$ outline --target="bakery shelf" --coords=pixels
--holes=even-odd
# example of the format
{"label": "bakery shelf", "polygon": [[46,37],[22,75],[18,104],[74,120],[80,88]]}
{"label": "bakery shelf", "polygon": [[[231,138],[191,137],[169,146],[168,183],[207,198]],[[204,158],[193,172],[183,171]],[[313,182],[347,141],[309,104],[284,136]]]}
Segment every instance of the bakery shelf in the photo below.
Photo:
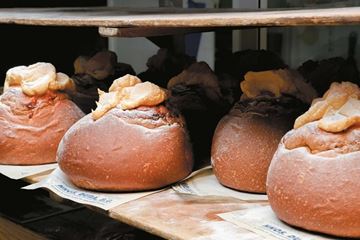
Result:
{"label": "bakery shelf", "polygon": [[[84,205],[89,209],[106,215],[120,222],[163,238],[168,239],[184,240],[191,239],[207,239],[211,240],[246,239],[258,240],[269,239],[286,239],[281,236],[277,236],[277,233],[270,233],[263,229],[264,225],[269,224],[285,232],[289,236],[300,236],[309,239],[336,239],[329,236],[303,231],[298,232],[292,228],[282,228],[280,221],[269,218],[266,213],[254,211],[246,214],[263,214],[262,216],[265,220],[257,222],[252,220],[253,217],[246,218],[252,223],[246,224],[238,224],[225,220],[217,215],[248,209],[256,209],[259,207],[269,207],[268,201],[264,200],[251,200],[247,201],[227,196],[208,196],[178,193],[170,188],[165,190],[134,200],[121,204],[106,211],[92,206]],[[49,191],[51,198],[56,201],[63,202],[63,198]],[[43,177],[28,177],[24,181],[35,182],[40,181]],[[253,215],[255,220],[259,215]]]}
{"label": "bakery shelf", "polygon": [[[139,9],[135,8],[99,7],[87,7],[85,8],[4,8],[0,9],[0,24],[18,24],[27,25],[50,26],[104,27],[100,29],[104,32],[107,31],[103,28],[130,28],[134,27],[151,28],[145,34],[155,35],[159,27],[163,36],[168,29],[173,34],[175,28],[189,28],[189,32],[197,30],[193,28],[202,28],[207,31],[211,28],[231,28],[254,27],[287,26],[331,25],[360,24],[360,7],[309,9],[262,10],[252,11],[233,9],[190,9],[168,8],[143,8]],[[109,29],[109,36],[113,36],[117,35],[126,37],[126,33],[113,34],[118,31]],[[150,34],[152,28],[156,32]]]}
{"label": "bakery shelf", "polygon": [[[130,202],[121,205],[113,209],[109,210],[109,216],[120,221],[167,239],[177,239],[181,240],[190,239],[243,239],[250,234],[248,230],[236,226],[229,222],[223,221],[217,214],[239,210],[243,209],[245,202],[234,198],[203,197],[188,195],[180,195],[175,193],[171,190],[167,190]],[[264,238],[253,235],[253,240],[261,240]]]}
{"label": "bakery shelf", "polygon": [[[152,194],[120,205],[107,211],[102,210],[91,206],[86,206],[91,209],[106,214],[112,218],[121,222],[163,238],[168,239],[186,240],[187,239],[243,239],[251,234],[253,240],[262,240],[264,238],[251,233],[249,230],[237,226],[218,217],[217,214],[244,209],[244,205],[249,203],[238,199],[227,197],[203,197],[186,194],[178,194],[171,189],[167,190]],[[35,183],[46,177],[47,174],[30,176],[23,180],[31,183]],[[56,195],[49,191],[51,197],[55,200],[60,202],[64,200]],[[259,201],[259,204],[268,204],[264,201]]]}
{"label": "bakery shelf", "polygon": [[216,30],[218,28],[204,27],[183,27],[179,28],[167,27],[136,27],[122,28],[114,27],[116,28],[110,27],[99,27],[99,35],[106,37],[147,37],[164,36],[168,35],[181,34],[201,32],[205,32],[212,31]]}
{"label": "bakery shelf", "polygon": [[[266,10],[250,11],[231,9],[196,9],[152,8],[142,9],[99,7],[87,7],[85,8],[0,8],[0,24],[11,24],[37,26],[93,27],[98,28],[101,35],[108,37],[138,37],[143,36],[147,37],[173,34],[253,27],[273,27],[335,25],[360,25],[360,7],[284,10]],[[240,239],[249,234],[248,230],[240,228],[219,218],[216,214],[242,209],[246,202],[232,198],[210,198],[187,195],[178,195],[170,189],[120,205],[106,212],[112,218],[165,238],[174,239],[188,239],[192,238],[211,239],[227,239],[229,233],[234,238]],[[31,176],[24,180],[30,183],[35,183],[46,177],[47,173]]]}

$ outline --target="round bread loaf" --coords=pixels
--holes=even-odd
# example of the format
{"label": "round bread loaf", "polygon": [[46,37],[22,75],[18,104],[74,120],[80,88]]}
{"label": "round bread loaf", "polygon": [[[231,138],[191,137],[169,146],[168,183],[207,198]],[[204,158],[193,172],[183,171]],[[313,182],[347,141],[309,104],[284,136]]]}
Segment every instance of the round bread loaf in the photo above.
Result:
{"label": "round bread loaf", "polygon": [[[265,185],[268,167],[272,158],[283,135],[291,128],[297,112],[300,109],[296,107],[299,101],[295,100],[297,99],[282,97],[278,99],[262,97],[246,101],[241,101],[235,105],[228,115],[222,118],[216,129],[213,139],[211,154],[211,159],[214,173],[221,184],[234,189],[248,192],[265,193],[266,189]],[[287,106],[294,106],[293,111]]]}
{"label": "round bread loaf", "polygon": [[4,91],[0,98],[0,164],[13,164],[22,165],[41,164],[55,162],[57,148],[60,141],[66,131],[78,120],[84,115],[80,109],[62,93],[50,91],[40,96],[28,96],[23,93],[20,87],[12,87]]}
{"label": "round bread loaf", "polygon": [[337,133],[326,132],[318,127],[318,121],[314,121],[287,133],[282,139],[278,149],[272,160],[267,177],[267,192],[271,206],[279,218],[289,224],[309,230],[345,237],[360,237],[360,141],[360,127],[356,125],[344,131]]}
{"label": "round bread loaf", "polygon": [[86,116],[70,128],[61,141],[57,154],[57,159],[60,167],[76,186],[87,189],[106,191],[135,191],[157,189],[178,181],[186,177],[192,171],[193,163],[191,148],[183,119],[174,116],[162,105],[151,107],[140,107],[130,110],[123,110],[119,107],[112,108],[104,115],[95,121],[90,114]]}

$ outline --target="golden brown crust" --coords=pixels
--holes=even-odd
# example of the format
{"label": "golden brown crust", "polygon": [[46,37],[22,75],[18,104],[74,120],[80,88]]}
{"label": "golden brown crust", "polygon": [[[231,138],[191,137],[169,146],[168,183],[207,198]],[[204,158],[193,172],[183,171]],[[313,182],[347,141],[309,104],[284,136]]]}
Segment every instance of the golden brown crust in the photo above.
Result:
{"label": "golden brown crust", "polygon": [[30,97],[24,94],[20,87],[12,87],[4,92],[0,97],[0,164],[17,164],[21,165],[40,164],[54,162],[57,148],[62,137],[71,125],[81,118],[83,114],[80,109],[63,94],[50,91],[41,96]]}
{"label": "golden brown crust", "polygon": [[271,206],[280,219],[292,225],[314,231],[345,237],[360,237],[360,181],[360,154],[359,143],[360,129],[358,125],[340,133],[330,133],[318,128],[317,122],[311,122],[286,134],[282,140],[273,158],[269,169],[267,181],[267,192]]}
{"label": "golden brown crust", "polygon": [[131,110],[123,110],[119,108],[113,108],[102,117],[95,121],[88,115],[75,124],[65,135],[60,145],[57,155],[57,160],[61,168],[75,185],[88,189],[106,191],[135,191],[155,189],[160,188],[180,180],[187,176],[191,172],[193,164],[191,149],[186,131],[183,124],[183,120],[172,116],[166,108],[162,106],[144,107]]}

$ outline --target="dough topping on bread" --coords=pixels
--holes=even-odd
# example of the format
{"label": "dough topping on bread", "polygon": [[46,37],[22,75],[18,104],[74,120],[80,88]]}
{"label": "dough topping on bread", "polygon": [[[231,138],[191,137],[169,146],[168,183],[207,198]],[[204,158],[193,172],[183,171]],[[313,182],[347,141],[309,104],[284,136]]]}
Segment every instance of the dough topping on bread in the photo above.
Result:
{"label": "dough topping on bread", "polygon": [[134,76],[128,74],[114,81],[110,87],[108,93],[99,90],[99,102],[97,102],[97,108],[92,112],[92,116],[94,120],[96,120],[103,116],[106,112],[115,107],[119,107],[124,110],[133,109],[142,106],[155,106],[161,103],[166,100],[167,95],[165,90],[154,84],[149,82],[141,82],[141,80],[135,76]]}
{"label": "dough topping on bread", "polygon": [[322,98],[315,99],[312,104],[309,110],[297,118],[294,125],[294,129],[301,127],[307,123],[319,120],[318,127],[329,132],[340,132],[360,122],[360,90],[357,85],[349,82],[345,82],[339,83],[335,82],[331,84],[329,89]]}
{"label": "dough topping on bread", "polygon": [[109,92],[122,91],[120,90],[126,87],[130,87],[142,82],[138,77],[128,74],[115,80],[113,82],[109,89]]}
{"label": "dough topping on bread", "polygon": [[269,93],[276,97],[280,97],[284,94],[291,95],[305,102],[310,103],[312,99],[316,96],[315,90],[303,80],[301,76],[295,71],[284,69],[277,70],[272,70],[257,72],[250,71],[245,74],[244,79],[240,84],[241,89],[243,93],[242,99],[255,98],[265,93]]}
{"label": "dough topping on bread", "polygon": [[4,91],[11,87],[20,87],[25,94],[29,96],[39,96],[45,94],[48,90],[57,91],[57,90],[74,89],[75,87],[73,82],[66,74],[62,73],[56,73],[56,69],[52,64],[48,63],[39,62],[28,66],[19,66],[12,68],[7,71],[6,76],[4,87]]}

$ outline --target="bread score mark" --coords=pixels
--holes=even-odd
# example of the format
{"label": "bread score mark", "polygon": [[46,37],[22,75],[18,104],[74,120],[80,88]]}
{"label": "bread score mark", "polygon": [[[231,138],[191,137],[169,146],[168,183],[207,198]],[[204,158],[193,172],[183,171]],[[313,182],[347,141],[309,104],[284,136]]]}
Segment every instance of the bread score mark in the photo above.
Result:
{"label": "bread score mark", "polygon": [[21,87],[23,93],[29,96],[40,96],[45,94],[49,90],[53,91],[62,90],[67,90],[65,89],[73,90],[75,89],[75,85],[72,79],[69,78],[66,74],[58,72],[57,74],[55,67],[49,63],[40,62],[27,66],[19,66],[12,68],[7,71],[4,86],[4,91],[12,87]]}
{"label": "bread score mark", "polygon": [[165,90],[154,84],[149,82],[141,82],[141,80],[135,76],[133,76],[128,74],[120,78],[116,79],[110,87],[108,93],[98,90],[99,94],[99,100],[97,103],[97,107],[92,113],[93,120],[97,120],[103,116],[107,112],[113,108],[118,107],[125,110],[133,109],[142,106],[155,106],[165,101],[167,97],[167,94]]}
{"label": "bread score mark", "polygon": [[309,110],[297,118],[294,125],[295,130],[307,123],[319,120],[318,127],[326,131],[335,133],[343,131],[360,122],[360,90],[357,85],[349,82],[345,82],[339,83],[335,82],[331,84],[329,89],[322,98],[318,98],[314,100]]}

